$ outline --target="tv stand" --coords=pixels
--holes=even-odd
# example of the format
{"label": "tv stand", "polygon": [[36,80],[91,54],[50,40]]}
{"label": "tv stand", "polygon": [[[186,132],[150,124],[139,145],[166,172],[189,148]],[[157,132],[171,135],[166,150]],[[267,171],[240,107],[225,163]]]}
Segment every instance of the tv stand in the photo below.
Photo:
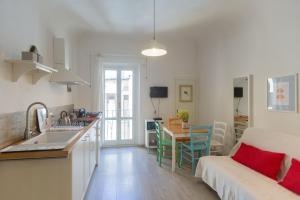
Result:
{"label": "tv stand", "polygon": [[163,122],[160,120],[148,119],[150,120],[145,120],[145,146],[148,150],[149,153],[150,149],[156,149],[157,147],[156,131],[155,128],[155,121],[158,121],[162,126]]}

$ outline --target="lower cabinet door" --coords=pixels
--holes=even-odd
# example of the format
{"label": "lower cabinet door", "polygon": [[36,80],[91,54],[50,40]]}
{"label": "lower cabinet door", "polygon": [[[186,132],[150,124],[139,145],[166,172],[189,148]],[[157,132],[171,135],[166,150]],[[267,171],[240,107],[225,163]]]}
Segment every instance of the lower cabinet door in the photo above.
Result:
{"label": "lower cabinet door", "polygon": [[89,150],[90,152],[90,146],[89,148],[90,144],[89,145],[90,141],[90,132],[89,132],[84,136],[84,140],[85,139],[83,144],[84,148],[83,154],[84,164],[83,171],[84,171],[83,175],[84,173],[84,190],[86,190],[87,189],[90,177],[89,167],[90,165],[90,155]]}
{"label": "lower cabinet door", "polygon": [[99,165],[100,163],[100,158],[101,142],[102,144],[101,139],[101,129],[102,125],[101,127],[102,122],[100,121],[95,125],[96,133],[96,164]]}
{"label": "lower cabinet door", "polygon": [[92,175],[94,169],[96,164],[96,155],[97,157],[96,148],[97,148],[96,145],[96,139],[97,141],[96,134],[96,128],[94,127],[92,127],[90,133],[90,175]]}
{"label": "lower cabinet door", "polygon": [[82,200],[84,193],[84,183],[83,164],[84,160],[83,159],[83,141],[79,140],[72,151],[72,200]]}
{"label": "lower cabinet door", "polygon": [[85,135],[81,137],[79,141],[78,140],[72,152],[72,200],[81,200],[83,199],[89,183],[92,174],[96,164],[97,152],[97,132],[96,128],[92,127],[87,131]]}

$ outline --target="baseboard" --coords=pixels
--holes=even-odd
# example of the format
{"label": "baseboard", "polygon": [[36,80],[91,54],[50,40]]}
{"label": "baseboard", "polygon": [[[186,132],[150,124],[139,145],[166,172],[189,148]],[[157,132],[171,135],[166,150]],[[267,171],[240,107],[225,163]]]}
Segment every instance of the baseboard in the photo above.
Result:
{"label": "baseboard", "polygon": [[114,148],[129,147],[143,147],[143,148],[146,146],[142,145],[128,144],[123,144],[121,145],[102,145],[101,149],[102,148],[110,148],[114,147]]}

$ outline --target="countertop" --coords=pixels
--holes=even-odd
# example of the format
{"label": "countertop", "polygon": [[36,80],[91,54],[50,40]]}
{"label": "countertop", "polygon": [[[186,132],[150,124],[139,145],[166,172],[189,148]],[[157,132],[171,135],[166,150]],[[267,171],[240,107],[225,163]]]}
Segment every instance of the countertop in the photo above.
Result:
{"label": "countertop", "polygon": [[[76,143],[87,131],[89,129],[96,123],[101,119],[95,119],[94,121],[90,123],[90,124],[79,131],[78,132],[74,138],[64,149],[58,150],[54,150],[34,151],[12,152],[4,152],[0,153],[0,161],[3,160],[12,160],[23,159],[52,158],[67,158],[72,151],[72,150]],[[23,142],[25,141],[21,139],[16,139],[1,145],[1,148],[3,148]]]}

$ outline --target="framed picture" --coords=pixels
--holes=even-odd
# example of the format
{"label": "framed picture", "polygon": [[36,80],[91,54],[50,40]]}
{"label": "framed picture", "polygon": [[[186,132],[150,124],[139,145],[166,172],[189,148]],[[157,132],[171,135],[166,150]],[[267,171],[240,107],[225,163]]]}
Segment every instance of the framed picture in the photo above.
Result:
{"label": "framed picture", "polygon": [[268,111],[292,112],[297,112],[298,98],[297,92],[298,80],[298,76],[299,75],[295,74],[294,75],[290,75],[278,77],[272,77],[267,79],[267,107]]}
{"label": "framed picture", "polygon": [[192,102],[193,100],[193,86],[191,85],[180,85],[179,88],[179,101],[182,102]]}

